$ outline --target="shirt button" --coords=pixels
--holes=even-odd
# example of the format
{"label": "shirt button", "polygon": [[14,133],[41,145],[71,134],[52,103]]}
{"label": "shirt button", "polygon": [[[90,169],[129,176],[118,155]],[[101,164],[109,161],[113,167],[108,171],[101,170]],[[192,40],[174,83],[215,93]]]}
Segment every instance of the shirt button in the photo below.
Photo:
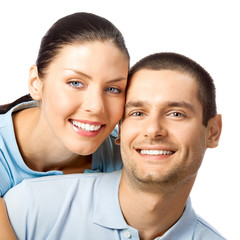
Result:
{"label": "shirt button", "polygon": [[125,238],[131,238],[131,233],[129,231],[125,231],[124,234]]}

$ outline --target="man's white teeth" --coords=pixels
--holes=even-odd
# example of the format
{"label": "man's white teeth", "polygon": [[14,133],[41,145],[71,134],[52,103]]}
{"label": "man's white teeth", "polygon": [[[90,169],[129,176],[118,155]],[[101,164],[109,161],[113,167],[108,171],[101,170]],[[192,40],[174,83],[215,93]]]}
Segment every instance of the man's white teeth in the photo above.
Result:
{"label": "man's white teeth", "polygon": [[143,155],[170,155],[174,153],[171,151],[156,150],[140,150],[140,153]]}
{"label": "man's white teeth", "polygon": [[96,131],[100,129],[101,125],[91,125],[86,123],[82,123],[77,121],[72,121],[72,124],[77,127],[82,129],[82,130],[90,132],[91,131]]}

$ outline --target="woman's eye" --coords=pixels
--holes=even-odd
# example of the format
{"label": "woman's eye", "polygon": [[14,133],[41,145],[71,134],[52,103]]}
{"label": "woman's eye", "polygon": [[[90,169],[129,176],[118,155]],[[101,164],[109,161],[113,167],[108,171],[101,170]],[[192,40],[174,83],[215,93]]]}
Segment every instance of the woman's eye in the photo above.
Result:
{"label": "woman's eye", "polygon": [[68,83],[69,85],[75,88],[82,88],[83,86],[83,84],[81,82],[77,81],[72,81]]}
{"label": "woman's eye", "polygon": [[112,87],[108,87],[107,90],[109,92],[115,94],[121,93],[122,91],[120,89]]}

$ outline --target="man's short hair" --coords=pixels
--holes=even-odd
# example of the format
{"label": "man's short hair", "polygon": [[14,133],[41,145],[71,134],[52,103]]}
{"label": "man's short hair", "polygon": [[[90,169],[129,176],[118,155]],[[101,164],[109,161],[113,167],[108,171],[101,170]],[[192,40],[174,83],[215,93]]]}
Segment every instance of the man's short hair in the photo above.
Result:
{"label": "man's short hair", "polygon": [[131,68],[129,74],[129,83],[133,75],[137,72],[143,69],[154,70],[172,70],[177,71],[188,74],[193,77],[196,81],[198,85],[198,92],[197,97],[203,108],[203,120],[202,122],[204,126],[207,126],[209,119],[213,117],[217,114],[216,103],[216,91],[214,83],[212,78],[208,72],[196,62],[189,58],[180,54],[168,52],[161,53],[156,53],[148,56],[142,59],[133,66]]}

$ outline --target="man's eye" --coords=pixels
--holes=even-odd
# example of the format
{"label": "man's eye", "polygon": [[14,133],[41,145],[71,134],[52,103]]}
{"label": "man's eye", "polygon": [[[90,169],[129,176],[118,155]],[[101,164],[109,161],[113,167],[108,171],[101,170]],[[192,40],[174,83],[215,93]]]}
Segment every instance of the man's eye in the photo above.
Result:
{"label": "man's eye", "polygon": [[123,92],[119,89],[114,87],[108,87],[106,91],[111,92],[109,93],[117,94]]}
{"label": "man's eye", "polygon": [[184,117],[186,116],[181,113],[178,112],[174,112],[170,114],[170,116],[177,117]]}
{"label": "man's eye", "polygon": [[135,112],[131,113],[131,116],[136,116],[137,117],[144,116],[146,115],[142,112]]}
{"label": "man's eye", "polygon": [[72,81],[68,83],[69,85],[75,88],[82,88],[83,86],[83,84],[81,82],[77,81]]}

